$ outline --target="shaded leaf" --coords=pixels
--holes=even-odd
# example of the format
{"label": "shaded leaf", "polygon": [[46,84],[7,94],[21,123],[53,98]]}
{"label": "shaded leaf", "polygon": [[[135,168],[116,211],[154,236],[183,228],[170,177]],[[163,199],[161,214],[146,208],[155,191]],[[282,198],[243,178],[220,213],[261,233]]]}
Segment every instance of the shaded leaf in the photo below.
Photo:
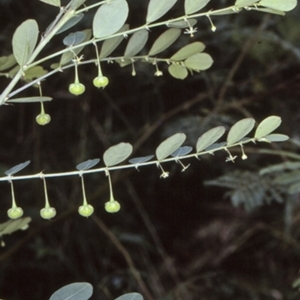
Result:
{"label": "shaded leaf", "polygon": [[13,103],[28,103],[45,102],[50,101],[54,98],[51,97],[41,96],[35,96],[37,97],[32,97],[14,98],[10,99],[6,102]]}
{"label": "shaded leaf", "polygon": [[72,0],[70,7],[71,9],[75,10],[83,4],[86,0]]}
{"label": "shaded leaf", "polygon": [[2,71],[8,69],[12,67],[17,63],[13,54],[12,54],[8,56],[4,56],[0,57],[0,71]]}
{"label": "shaded leaf", "polygon": [[51,5],[58,7],[62,6],[61,5],[61,4],[60,0],[40,0],[40,1],[45,3]]}
{"label": "shaded leaf", "polygon": [[52,294],[49,300],[86,300],[90,298],[92,296],[93,292],[93,288],[91,284],[84,282],[76,282],[78,283],[74,283],[67,285],[66,285],[58,290],[54,293]]}
{"label": "shaded leaf", "polygon": [[143,296],[141,294],[137,293],[133,292],[135,293],[128,293],[121,296],[115,299],[116,300],[144,300]]}
{"label": "shaded leaf", "polygon": [[183,66],[180,64],[173,64],[168,67],[168,72],[169,70],[170,75],[177,79],[184,79],[188,76],[188,72],[185,66]]}
{"label": "shaded leaf", "polygon": [[90,159],[81,163],[76,166],[76,169],[80,171],[87,170],[93,167],[99,163],[100,159],[98,158],[94,159]]}
{"label": "shaded leaf", "polygon": [[276,10],[269,8],[263,8],[257,7],[256,10],[257,11],[263,12],[270,13],[283,16],[285,15],[285,12],[277,10]]}
{"label": "shaded leaf", "polygon": [[177,1],[178,0],[150,0],[148,7],[146,21],[147,25],[148,24],[158,19],[167,13],[174,5]]}
{"label": "shaded leaf", "polygon": [[131,57],[135,55],[142,50],[146,43],[148,39],[149,33],[145,28],[134,33],[129,40],[125,50],[124,57]]}
{"label": "shaded leaf", "polygon": [[153,56],[165,50],[177,40],[181,33],[181,30],[177,28],[170,28],[164,32],[156,39],[151,48],[148,54],[149,56]]}
{"label": "shaded leaf", "polygon": [[[122,35],[112,38],[108,39],[103,42],[100,53],[99,55],[100,59],[107,57],[117,48],[124,38],[124,36]],[[126,24],[122,26],[122,28],[117,32],[123,32],[128,30],[130,25]]]}
{"label": "shaded leaf", "polygon": [[260,0],[236,0],[235,5],[235,6],[242,7],[253,5],[253,4],[258,2]]}
{"label": "shaded leaf", "polygon": [[23,169],[30,164],[30,160],[29,160],[25,162],[17,165],[11,168],[5,172],[6,175],[10,176],[15,174]]}
{"label": "shaded leaf", "polygon": [[297,0],[261,0],[259,3],[259,5],[276,10],[281,11],[285,11],[283,12],[289,11],[295,8],[297,4]]}
{"label": "shaded leaf", "polygon": [[232,126],[228,133],[227,140],[227,145],[229,146],[234,144],[238,142],[243,138],[252,130],[255,125],[255,120],[251,118],[246,118],[239,121]]}
{"label": "shaded leaf", "polygon": [[56,33],[56,35],[65,31],[76,25],[83,17],[84,15],[85,14],[81,13],[77,15],[76,15],[67,21]]}
{"label": "shaded leaf", "polygon": [[268,117],[262,121],[261,122],[258,126],[255,133],[254,137],[257,139],[259,139],[268,135],[272,132],[277,128],[278,128],[281,123],[281,118],[277,116],[272,116]]}
{"label": "shaded leaf", "polygon": [[210,0],[185,0],[184,6],[185,12],[186,15],[194,13],[200,10],[207,5]]}
{"label": "shaded leaf", "polygon": [[129,163],[134,164],[138,164],[146,162],[150,160],[155,156],[153,155],[148,155],[148,156],[133,158],[129,160]]}
{"label": "shaded leaf", "polygon": [[213,63],[213,60],[209,54],[205,53],[198,53],[188,58],[184,61],[185,66],[190,69],[197,71],[201,71],[210,68]]}
{"label": "shaded leaf", "polygon": [[300,179],[299,181],[289,186],[288,191],[289,194],[291,195],[300,193]]}
{"label": "shaded leaf", "polygon": [[172,157],[181,157],[186,155],[190,153],[193,149],[191,146],[183,146],[181,147],[180,147],[171,154]]}
{"label": "shaded leaf", "polygon": [[277,184],[283,185],[287,185],[300,181],[300,170],[298,169],[291,172],[287,172],[280,175],[275,178],[274,183]]}
{"label": "shaded leaf", "polygon": [[210,151],[208,152],[212,153],[217,149],[219,149],[225,146],[226,144],[226,142],[222,142],[218,143],[215,143],[206,148],[205,151]]}
{"label": "shaded leaf", "polygon": [[71,46],[79,44],[84,41],[86,37],[86,33],[82,31],[78,31],[78,32],[71,33],[63,39],[63,41],[64,45],[69,46]]}
{"label": "shaded leaf", "polygon": [[187,45],[183,47],[178,51],[171,57],[172,60],[176,60],[181,61],[186,59],[198,53],[203,51],[205,49],[205,45],[203,43],[199,42],[194,42],[194,43]]}
{"label": "shaded leaf", "polygon": [[269,142],[281,142],[285,141],[289,139],[289,136],[282,134],[278,134],[274,133],[276,134],[271,134],[264,137],[263,139],[265,139]]}
{"label": "shaded leaf", "polygon": [[36,45],[38,38],[39,32],[38,25],[36,21],[32,19],[29,19],[25,21],[15,30],[12,41],[13,53],[17,62],[20,66],[24,66],[26,64],[30,57]]}
{"label": "shaded leaf", "polygon": [[118,144],[113,146],[112,146],[105,151],[103,157],[104,162],[107,167],[111,166],[116,165],[122,162],[129,157],[132,152],[133,149],[131,144],[122,142]]}
{"label": "shaded leaf", "polygon": [[300,162],[291,162],[287,161],[287,162],[282,163],[269,166],[260,170],[259,173],[261,175],[263,175],[271,173],[278,172],[286,170],[293,170],[300,169]]}
{"label": "shaded leaf", "polygon": [[10,234],[18,230],[26,230],[29,226],[27,225],[31,222],[31,218],[29,217],[24,217],[26,218],[21,218],[13,220],[12,219],[4,223],[0,224],[0,236],[7,234]]}
{"label": "shaded leaf", "polygon": [[39,78],[43,76],[49,72],[41,67],[43,66],[35,66],[31,68],[27,70],[26,70],[24,75],[23,78],[26,81],[31,81],[36,78]]}
{"label": "shaded leaf", "polygon": [[181,20],[183,21],[174,21],[174,23],[171,19],[169,23],[168,22],[168,27],[173,28],[171,27],[176,28],[189,28],[190,26],[194,27],[192,26],[196,25],[197,21],[196,19],[187,19],[187,21]]}
{"label": "shaded leaf", "polygon": [[161,161],[162,160],[169,156],[182,145],[186,138],[186,135],[183,133],[176,133],[162,142],[157,148],[156,150],[156,154],[157,160]]}
{"label": "shaded leaf", "polygon": [[225,127],[221,126],[219,126],[214,128],[213,128],[202,134],[198,139],[196,145],[196,149],[197,153],[198,153],[206,149],[218,140],[225,132]]}
{"label": "shaded leaf", "polygon": [[99,7],[94,17],[93,22],[93,33],[94,37],[99,38],[112,35],[118,31],[124,24],[128,16],[129,9],[126,0],[115,0],[109,3],[106,3]]}

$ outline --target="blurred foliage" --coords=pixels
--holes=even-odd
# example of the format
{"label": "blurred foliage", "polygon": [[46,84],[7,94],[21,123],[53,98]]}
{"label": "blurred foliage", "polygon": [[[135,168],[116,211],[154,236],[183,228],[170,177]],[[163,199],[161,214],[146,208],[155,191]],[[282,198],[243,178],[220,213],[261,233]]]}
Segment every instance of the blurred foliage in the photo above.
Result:
{"label": "blurred foliage", "polygon": [[[104,212],[104,203],[110,198],[106,178],[95,174],[85,177],[87,196],[95,208],[95,216],[88,219],[78,216],[77,211],[82,196],[79,178],[58,178],[47,181],[50,202],[56,207],[59,216],[48,222],[38,216],[44,202],[42,181],[34,180],[14,183],[16,198],[32,221],[27,231],[19,231],[5,237],[6,246],[0,249],[0,297],[4,299],[47,299],[55,290],[68,283],[79,281],[90,282],[94,288],[92,299],[112,299],[124,293],[135,291],[145,295],[145,289],[155,299],[201,299],[240,300],[299,299],[299,292],[291,286],[299,275],[300,257],[300,220],[299,193],[287,199],[293,203],[287,232],[286,227],[286,197],[281,204],[271,200],[269,205],[259,205],[249,211],[231,205],[222,188],[206,187],[202,182],[243,170],[252,174],[267,166],[284,162],[286,156],[261,154],[254,146],[246,161],[225,164],[225,155],[208,156],[199,161],[192,159],[190,168],[182,174],[178,164],[167,165],[171,175],[168,179],[159,179],[160,171],[152,167],[134,171],[112,172],[115,198],[122,203],[122,211],[113,215]],[[207,18],[199,19],[198,30],[193,39],[203,41],[214,60],[212,68],[181,81],[171,78],[163,68],[164,76],[155,78],[151,67],[142,63],[136,65],[137,76],[132,78],[130,66],[121,69],[115,65],[103,65],[103,72],[109,77],[110,85],[104,90],[96,90],[91,83],[97,72],[96,67],[80,66],[80,77],[87,87],[86,93],[76,99],[68,93],[68,86],[74,77],[73,70],[68,70],[42,84],[44,93],[54,98],[53,102],[44,104],[53,121],[45,127],[38,126],[34,120],[40,109],[39,104],[11,105],[0,108],[0,170],[2,174],[13,165],[30,159],[33,163],[25,170],[29,173],[63,171],[75,168],[76,164],[89,158],[98,157],[110,146],[123,140],[135,144],[136,155],[148,155],[160,141],[168,135],[180,131],[190,134],[191,142],[196,143],[193,137],[216,125],[230,126],[243,117],[253,117],[258,121],[269,115],[280,115],[283,120],[281,132],[289,135],[296,142],[300,140],[299,123],[300,46],[299,33],[299,6],[284,17],[263,14],[255,11],[213,18],[217,31],[212,33]],[[37,1],[0,0],[0,43],[2,54],[9,55],[11,51],[10,39],[16,27],[27,18],[37,19],[41,29],[47,27],[56,11]],[[141,24],[147,1],[132,1],[128,3],[132,10],[129,21],[132,25]],[[6,212],[10,202],[10,186],[1,182],[2,208],[0,215],[1,224],[7,221]],[[295,143],[288,142],[267,148],[279,151],[300,152]],[[173,53],[192,38],[186,36],[168,50]],[[61,46],[62,38],[58,35],[47,51],[51,52]],[[210,5],[215,8],[231,4],[224,1],[211,1]],[[175,16],[183,8],[178,4],[170,14]],[[35,92],[33,88],[24,92],[24,96],[32,96]],[[163,32],[158,29],[152,31],[153,39]],[[8,82],[3,78],[0,83],[0,91]],[[266,195],[260,195],[260,200],[265,203]],[[88,15],[84,20],[88,26],[90,21]]]}

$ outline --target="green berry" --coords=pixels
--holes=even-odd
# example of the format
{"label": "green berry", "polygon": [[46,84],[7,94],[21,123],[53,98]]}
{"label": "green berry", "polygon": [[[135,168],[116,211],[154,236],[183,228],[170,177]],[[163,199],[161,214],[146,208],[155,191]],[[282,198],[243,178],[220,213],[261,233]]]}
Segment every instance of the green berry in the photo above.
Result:
{"label": "green berry", "polygon": [[92,215],[94,211],[94,210],[93,206],[88,204],[89,205],[83,205],[79,207],[78,211],[81,216],[88,217]]}
{"label": "green berry", "polygon": [[74,95],[80,95],[84,93],[85,91],[85,86],[83,84],[79,83],[73,83],[69,85],[69,92]]}
{"label": "green berry", "polygon": [[99,76],[95,78],[94,78],[93,82],[94,86],[98,88],[102,87],[102,88],[106,87],[109,83],[109,79],[105,76]]}
{"label": "green berry", "polygon": [[121,207],[121,206],[118,201],[112,200],[114,201],[109,201],[105,203],[105,210],[110,213],[115,213],[119,211]]}
{"label": "green berry", "polygon": [[8,218],[9,217],[11,219],[17,219],[23,216],[23,209],[20,207],[13,207],[11,208],[7,211]]}
{"label": "green berry", "polygon": [[39,114],[36,118],[36,122],[40,125],[44,125],[48,124],[51,120],[51,118],[49,114],[45,114],[45,113],[43,114]]}
{"label": "green berry", "polygon": [[56,212],[55,208],[51,207],[46,207],[40,210],[40,216],[44,219],[50,219],[54,217],[55,217],[56,213]]}

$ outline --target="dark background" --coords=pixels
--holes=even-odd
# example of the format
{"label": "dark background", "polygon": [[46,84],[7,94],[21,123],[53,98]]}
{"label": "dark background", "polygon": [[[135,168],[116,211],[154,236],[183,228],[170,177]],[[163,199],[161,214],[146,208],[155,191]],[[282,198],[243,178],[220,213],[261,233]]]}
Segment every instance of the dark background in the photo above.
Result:
{"label": "dark background", "polygon": [[[126,292],[138,291],[147,299],[299,299],[299,294],[291,285],[298,276],[300,263],[299,200],[296,196],[288,233],[285,222],[285,203],[258,206],[250,212],[241,207],[233,207],[225,189],[205,186],[203,182],[235,170],[249,170],[253,172],[272,163],[282,162],[284,158],[256,154],[259,148],[283,149],[294,152],[300,151],[291,143],[251,146],[248,161],[225,162],[226,154],[222,153],[188,161],[191,165],[183,174],[177,163],[164,164],[165,170],[170,171],[170,178],[160,179],[160,170],[153,166],[143,167],[139,170],[112,171],[114,194],[123,207],[117,215],[104,212],[104,203],[109,200],[108,182],[104,174],[85,175],[87,199],[95,208],[94,216],[87,219],[78,215],[77,210],[82,200],[80,179],[76,177],[55,178],[47,180],[50,203],[57,209],[57,216],[51,221],[42,220],[38,213],[45,203],[41,179],[18,181],[14,184],[17,203],[32,220],[29,229],[4,237],[6,246],[0,249],[0,298],[8,300],[21,299],[48,299],[53,292],[65,284],[82,281],[90,282],[94,288],[93,299],[112,299]],[[36,125],[35,118],[40,110],[39,104],[19,104],[0,107],[0,166],[1,174],[14,165],[31,159],[31,164],[19,174],[35,174],[43,170],[47,173],[74,170],[76,165],[85,160],[102,156],[107,147],[123,141],[134,145],[134,157],[154,154],[158,143],[176,132],[185,132],[188,137],[186,144],[194,146],[199,136],[208,129],[218,125],[229,127],[243,117],[252,117],[259,121],[270,115],[280,115],[283,121],[279,131],[299,141],[300,95],[300,24],[299,7],[284,17],[252,11],[212,18],[218,30],[212,33],[207,18],[200,18],[197,24],[198,30],[194,38],[184,35],[159,57],[169,57],[185,44],[199,39],[208,47],[204,50],[214,58],[214,65],[206,71],[189,77],[183,81],[174,79],[168,74],[166,65],[159,64],[164,76],[154,78],[154,66],[144,63],[135,63],[137,75],[131,77],[131,66],[121,68],[116,64],[102,64],[103,73],[111,80],[107,88],[99,90],[91,85],[98,69],[93,65],[79,66],[79,76],[87,91],[78,98],[68,93],[68,87],[74,77],[74,70],[70,69],[49,78],[43,83],[43,94],[53,97],[53,101],[45,104],[46,112],[51,115],[52,122],[44,127]],[[58,10],[38,1],[0,0],[0,43],[1,55],[9,55],[11,51],[11,38],[16,27],[28,18],[36,19],[42,32],[54,18]],[[133,27],[144,23],[148,1],[131,1],[128,23]],[[7,221],[6,211],[11,205],[10,185],[2,181],[0,223]],[[49,54],[63,48],[62,40],[67,32],[55,37],[44,52]],[[93,9],[72,31],[86,29],[92,25]],[[165,19],[183,15],[183,3],[179,1]],[[144,53],[151,48],[151,44],[164,28],[152,29]],[[211,1],[207,8],[219,8],[232,5],[234,1]],[[36,88],[29,88],[19,96],[38,96]],[[93,46],[83,50],[86,59],[93,57]],[[10,80],[1,76],[0,90],[4,89]],[[116,53],[121,53],[127,43],[123,41]]]}

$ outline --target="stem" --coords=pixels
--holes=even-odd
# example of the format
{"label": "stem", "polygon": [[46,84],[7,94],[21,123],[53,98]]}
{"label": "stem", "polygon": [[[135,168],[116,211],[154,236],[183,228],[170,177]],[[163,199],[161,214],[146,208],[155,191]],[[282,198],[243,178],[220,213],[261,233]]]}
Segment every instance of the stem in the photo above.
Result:
{"label": "stem", "polygon": [[110,194],[110,200],[111,202],[115,201],[114,199],[112,186],[110,174],[108,170],[106,170],[106,174],[108,177],[109,184]]}
{"label": "stem", "polygon": [[81,174],[80,173],[82,187],[83,197],[83,206],[87,206],[88,205],[86,197],[85,188],[83,175]]}
{"label": "stem", "polygon": [[46,181],[44,177],[43,178],[42,177],[44,186],[45,200],[45,208],[50,208],[50,203],[49,205],[47,190]]}
{"label": "stem", "polygon": [[11,187],[12,201],[12,208],[17,208],[16,202],[15,199],[14,189],[13,185],[13,181],[12,180],[10,181]]}

